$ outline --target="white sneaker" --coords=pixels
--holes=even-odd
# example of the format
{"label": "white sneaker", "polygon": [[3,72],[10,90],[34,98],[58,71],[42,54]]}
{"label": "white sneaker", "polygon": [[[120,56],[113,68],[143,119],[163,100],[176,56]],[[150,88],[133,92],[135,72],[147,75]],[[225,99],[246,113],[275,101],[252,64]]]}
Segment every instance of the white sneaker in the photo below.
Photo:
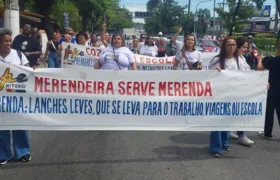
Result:
{"label": "white sneaker", "polygon": [[238,141],[239,144],[247,146],[250,146],[255,143],[255,142],[251,140],[246,136],[242,137],[240,137]]}
{"label": "white sneaker", "polygon": [[232,139],[238,139],[240,137],[238,135],[232,132],[230,132],[229,137]]}

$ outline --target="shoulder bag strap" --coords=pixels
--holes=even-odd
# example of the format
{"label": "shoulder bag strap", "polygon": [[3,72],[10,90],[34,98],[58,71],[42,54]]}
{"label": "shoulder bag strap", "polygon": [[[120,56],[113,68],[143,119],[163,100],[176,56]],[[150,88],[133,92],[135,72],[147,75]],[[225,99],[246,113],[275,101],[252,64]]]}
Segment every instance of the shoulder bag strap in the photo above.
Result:
{"label": "shoulder bag strap", "polygon": [[58,51],[53,42],[52,40],[51,43],[53,47],[56,51],[57,53]]}

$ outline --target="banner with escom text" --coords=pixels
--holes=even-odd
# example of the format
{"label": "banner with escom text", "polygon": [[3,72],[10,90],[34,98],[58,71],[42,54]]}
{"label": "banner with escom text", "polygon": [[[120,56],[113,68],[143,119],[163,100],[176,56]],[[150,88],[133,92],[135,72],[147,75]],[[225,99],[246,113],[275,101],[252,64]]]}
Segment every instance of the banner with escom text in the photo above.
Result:
{"label": "banner with escom text", "polygon": [[249,72],[225,71],[221,72],[213,71],[148,71],[144,72],[138,71],[103,71],[84,68],[49,69],[45,68],[33,70],[29,68],[5,64],[0,66],[0,129],[13,130],[17,129],[38,130],[136,130],[169,131],[204,131],[225,130],[238,131],[236,130],[257,131],[263,130],[265,114],[268,72]]}

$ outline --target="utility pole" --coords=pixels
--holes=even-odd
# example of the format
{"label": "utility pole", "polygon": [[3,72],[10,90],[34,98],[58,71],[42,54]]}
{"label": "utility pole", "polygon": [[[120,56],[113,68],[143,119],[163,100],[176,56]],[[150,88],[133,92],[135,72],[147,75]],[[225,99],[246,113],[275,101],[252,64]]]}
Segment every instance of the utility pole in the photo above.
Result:
{"label": "utility pole", "polygon": [[197,9],[200,4],[203,3],[208,2],[213,0],[207,0],[199,2],[196,6],[195,13],[194,26],[194,30],[195,36],[197,36],[196,29],[196,24],[198,21]]}
{"label": "utility pole", "polygon": [[[216,3],[219,5],[219,9],[221,9],[221,7],[224,13],[225,4],[228,4],[224,1],[226,0],[223,0],[223,3]],[[220,16],[219,18],[220,22],[220,34],[222,34],[223,28],[223,20]]]}
{"label": "utility pole", "polygon": [[18,35],[20,31],[19,11],[19,0],[7,0],[5,1],[4,20],[4,28],[9,29],[13,32],[12,37],[14,40],[14,37]]}
{"label": "utility pole", "polygon": [[278,10],[279,17],[280,15],[280,1],[279,0],[275,0],[276,1],[276,5]]}
{"label": "utility pole", "polygon": [[[188,11],[187,24],[189,24],[190,15],[191,1],[192,0],[189,0],[188,7]],[[187,26],[189,30],[189,25],[187,25]],[[185,28],[185,34],[186,32],[187,28],[186,30]]]}
{"label": "utility pole", "polygon": [[215,10],[216,4],[216,0],[214,0],[214,4],[213,13],[213,35],[212,39],[214,39],[216,27],[215,26]]}
{"label": "utility pole", "polygon": [[191,1],[191,0],[189,0],[188,9],[188,20],[190,16]]}

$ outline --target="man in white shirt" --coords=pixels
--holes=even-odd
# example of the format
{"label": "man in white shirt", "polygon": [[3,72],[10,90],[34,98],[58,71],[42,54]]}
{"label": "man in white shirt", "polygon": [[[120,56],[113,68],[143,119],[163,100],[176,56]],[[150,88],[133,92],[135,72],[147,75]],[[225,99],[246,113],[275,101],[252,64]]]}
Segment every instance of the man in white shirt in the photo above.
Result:
{"label": "man in white shirt", "polygon": [[[10,147],[11,141],[11,132],[8,130],[1,130],[0,133],[0,165],[4,165],[5,164],[14,157],[16,159],[21,161],[23,162],[27,162],[31,160],[29,141],[28,136],[28,132],[23,130],[20,130],[12,131],[13,144],[14,148],[14,156],[13,155],[11,151],[11,145]],[[24,54],[16,50],[12,49],[11,50],[12,42],[12,37],[11,39],[12,32],[8,29],[0,29],[0,64],[6,63],[7,64],[12,64],[16,65],[29,66],[29,62]]]}

